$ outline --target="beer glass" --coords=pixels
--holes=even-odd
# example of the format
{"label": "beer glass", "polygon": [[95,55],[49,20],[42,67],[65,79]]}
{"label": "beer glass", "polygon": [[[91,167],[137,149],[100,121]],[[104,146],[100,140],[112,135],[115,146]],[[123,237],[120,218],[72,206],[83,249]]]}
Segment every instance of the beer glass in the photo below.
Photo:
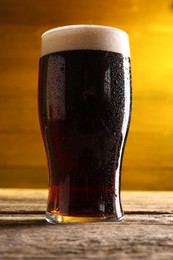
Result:
{"label": "beer glass", "polygon": [[40,126],[47,156],[49,172],[49,191],[46,218],[49,223],[55,223],[109,221],[117,221],[123,219],[123,214],[120,196],[121,172],[122,158],[129,125],[131,109],[131,84],[130,57],[128,36],[124,31],[111,27],[95,25],[73,25],[56,28],[45,32],[42,36],[40,65],[39,70],[39,90],[38,95]]}

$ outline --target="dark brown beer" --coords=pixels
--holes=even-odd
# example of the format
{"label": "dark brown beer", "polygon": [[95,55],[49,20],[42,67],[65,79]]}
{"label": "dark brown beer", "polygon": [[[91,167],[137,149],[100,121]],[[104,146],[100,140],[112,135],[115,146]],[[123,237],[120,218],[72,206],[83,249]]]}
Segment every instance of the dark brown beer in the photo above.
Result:
{"label": "dark brown beer", "polygon": [[122,157],[129,124],[131,100],[130,59],[122,54],[116,52],[100,50],[84,50],[68,50],[50,53],[41,57],[40,62],[39,99],[39,112],[41,129],[47,155],[49,170],[49,194],[47,210],[47,220],[50,222],[68,222],[70,217],[77,221],[83,218],[90,220],[109,219],[115,220],[122,217],[122,212],[120,200],[120,174]]}

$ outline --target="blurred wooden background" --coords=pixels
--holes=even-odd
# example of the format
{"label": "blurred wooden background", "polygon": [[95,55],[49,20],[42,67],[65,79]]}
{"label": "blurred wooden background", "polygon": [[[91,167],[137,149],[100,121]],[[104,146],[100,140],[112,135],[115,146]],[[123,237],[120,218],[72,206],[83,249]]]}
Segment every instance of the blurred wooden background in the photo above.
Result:
{"label": "blurred wooden background", "polygon": [[0,0],[0,187],[23,187],[42,188],[47,187],[47,171],[45,154],[40,132],[37,113],[37,84],[38,64],[40,49],[40,37],[43,32],[54,27],[71,24],[99,24],[118,27],[126,31],[130,37],[133,79],[133,115],[123,163],[122,186],[125,190],[173,190],[173,0],[109,0],[105,1],[101,0],[48,0]]}

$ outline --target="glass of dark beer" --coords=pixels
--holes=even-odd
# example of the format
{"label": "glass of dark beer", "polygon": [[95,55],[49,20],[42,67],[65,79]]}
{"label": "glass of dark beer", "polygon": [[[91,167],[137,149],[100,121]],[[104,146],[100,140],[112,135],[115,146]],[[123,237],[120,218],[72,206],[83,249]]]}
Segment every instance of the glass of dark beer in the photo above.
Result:
{"label": "glass of dark beer", "polygon": [[49,192],[46,216],[47,222],[53,223],[112,221],[117,221],[123,219],[123,214],[120,196],[121,172],[122,158],[129,125],[131,110],[131,78],[129,46],[128,35],[122,30],[110,27],[94,25],[73,25],[56,28],[45,32],[42,37],[39,79],[39,114],[41,130],[47,156],[49,172]]}

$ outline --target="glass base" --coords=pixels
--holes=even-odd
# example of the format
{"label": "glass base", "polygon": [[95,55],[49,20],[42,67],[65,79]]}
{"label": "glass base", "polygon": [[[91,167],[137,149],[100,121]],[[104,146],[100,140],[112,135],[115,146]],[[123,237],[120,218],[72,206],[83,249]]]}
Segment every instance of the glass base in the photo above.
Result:
{"label": "glass base", "polygon": [[46,219],[48,223],[55,224],[72,223],[95,222],[115,222],[123,220],[124,216],[117,217],[114,215],[107,216],[101,217],[88,217],[64,216],[58,214],[54,214],[49,212],[46,212]]}

